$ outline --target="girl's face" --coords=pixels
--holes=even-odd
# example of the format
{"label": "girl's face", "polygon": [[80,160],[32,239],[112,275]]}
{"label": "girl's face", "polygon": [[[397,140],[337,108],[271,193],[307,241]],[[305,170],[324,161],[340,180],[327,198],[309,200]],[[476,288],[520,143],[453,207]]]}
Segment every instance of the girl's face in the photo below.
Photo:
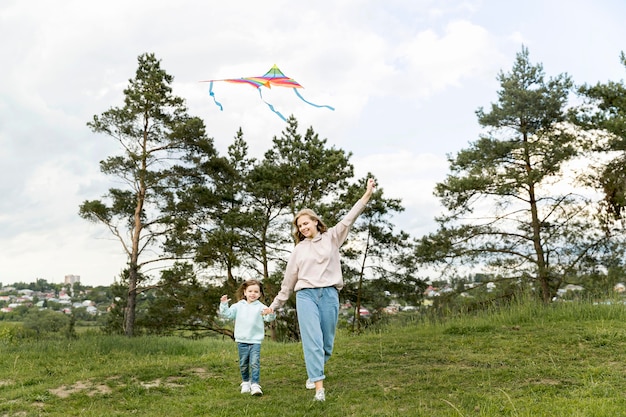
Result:
{"label": "girl's face", "polygon": [[259,286],[257,285],[249,285],[244,291],[244,295],[247,302],[251,303],[259,299],[261,295],[261,291]]}
{"label": "girl's face", "polygon": [[318,232],[317,225],[318,227],[318,222],[307,215],[301,215],[297,220],[297,226],[299,231],[305,238],[310,239],[314,238]]}

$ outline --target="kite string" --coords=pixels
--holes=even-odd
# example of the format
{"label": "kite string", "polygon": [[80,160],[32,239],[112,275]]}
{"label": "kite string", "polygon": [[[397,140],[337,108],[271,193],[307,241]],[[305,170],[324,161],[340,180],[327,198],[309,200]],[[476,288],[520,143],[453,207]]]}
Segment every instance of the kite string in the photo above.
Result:
{"label": "kite string", "polygon": [[294,91],[299,98],[306,103],[313,106],[319,108],[323,108],[321,107],[327,108],[333,111],[336,110],[332,107],[327,105],[318,105],[310,102],[305,99],[304,98],[298,91],[297,88],[293,88]]}
{"label": "kite string", "polygon": [[210,85],[209,92],[210,95],[213,99],[215,103],[220,109],[222,112],[223,110],[223,106],[216,100],[215,95],[213,91],[213,81],[210,81]]}
{"label": "kite string", "polygon": [[266,104],[267,104],[271,111],[272,111],[280,117],[283,121],[287,122],[287,120],[279,111],[275,110],[274,106],[263,99],[262,94],[261,88],[260,87],[256,89],[258,90],[262,101]]}

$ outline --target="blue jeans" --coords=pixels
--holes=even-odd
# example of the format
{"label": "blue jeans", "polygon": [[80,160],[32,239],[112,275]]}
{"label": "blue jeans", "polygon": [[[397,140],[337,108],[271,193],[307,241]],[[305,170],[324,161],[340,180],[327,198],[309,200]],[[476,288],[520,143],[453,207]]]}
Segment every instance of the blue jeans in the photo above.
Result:
{"label": "blue jeans", "polygon": [[296,294],[296,306],[305,362],[308,378],[313,382],[325,379],[324,366],[331,356],[333,348],[338,318],[339,306],[338,290],[334,287],[300,289]]}
{"label": "blue jeans", "polygon": [[239,364],[242,380],[245,382],[249,381],[252,383],[258,384],[260,380],[260,354],[261,344],[237,343],[239,358]]}

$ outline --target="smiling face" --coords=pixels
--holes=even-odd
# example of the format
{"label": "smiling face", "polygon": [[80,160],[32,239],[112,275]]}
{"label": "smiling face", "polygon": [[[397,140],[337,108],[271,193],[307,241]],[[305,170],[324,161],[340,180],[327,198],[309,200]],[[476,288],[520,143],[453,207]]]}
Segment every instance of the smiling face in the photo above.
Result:
{"label": "smiling face", "polygon": [[318,232],[318,221],[314,220],[309,216],[304,214],[298,218],[296,223],[299,231],[305,238],[310,239],[314,238]]}
{"label": "smiling face", "polygon": [[243,293],[245,298],[248,303],[251,303],[259,299],[261,295],[261,291],[259,286],[255,284],[252,284],[245,288],[244,293]]}

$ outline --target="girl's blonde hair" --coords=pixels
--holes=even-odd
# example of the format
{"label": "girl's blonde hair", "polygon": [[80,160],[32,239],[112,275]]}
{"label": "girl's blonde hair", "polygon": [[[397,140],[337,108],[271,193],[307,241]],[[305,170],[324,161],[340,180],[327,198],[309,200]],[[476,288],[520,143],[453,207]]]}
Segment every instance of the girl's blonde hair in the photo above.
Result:
{"label": "girl's blonde hair", "polygon": [[301,216],[305,215],[312,219],[313,221],[317,221],[317,229],[319,233],[324,233],[329,229],[325,224],[315,212],[310,209],[306,208],[299,211],[296,215],[294,219],[292,224],[294,229],[293,233],[295,240],[296,245],[305,238],[299,230],[297,222]]}
{"label": "girl's blonde hair", "polygon": [[237,301],[244,299],[245,299],[245,291],[248,287],[252,285],[256,285],[258,286],[260,290],[261,298],[264,298],[265,296],[262,283],[258,280],[254,279],[250,279],[243,282],[239,287],[236,292],[236,297]]}

